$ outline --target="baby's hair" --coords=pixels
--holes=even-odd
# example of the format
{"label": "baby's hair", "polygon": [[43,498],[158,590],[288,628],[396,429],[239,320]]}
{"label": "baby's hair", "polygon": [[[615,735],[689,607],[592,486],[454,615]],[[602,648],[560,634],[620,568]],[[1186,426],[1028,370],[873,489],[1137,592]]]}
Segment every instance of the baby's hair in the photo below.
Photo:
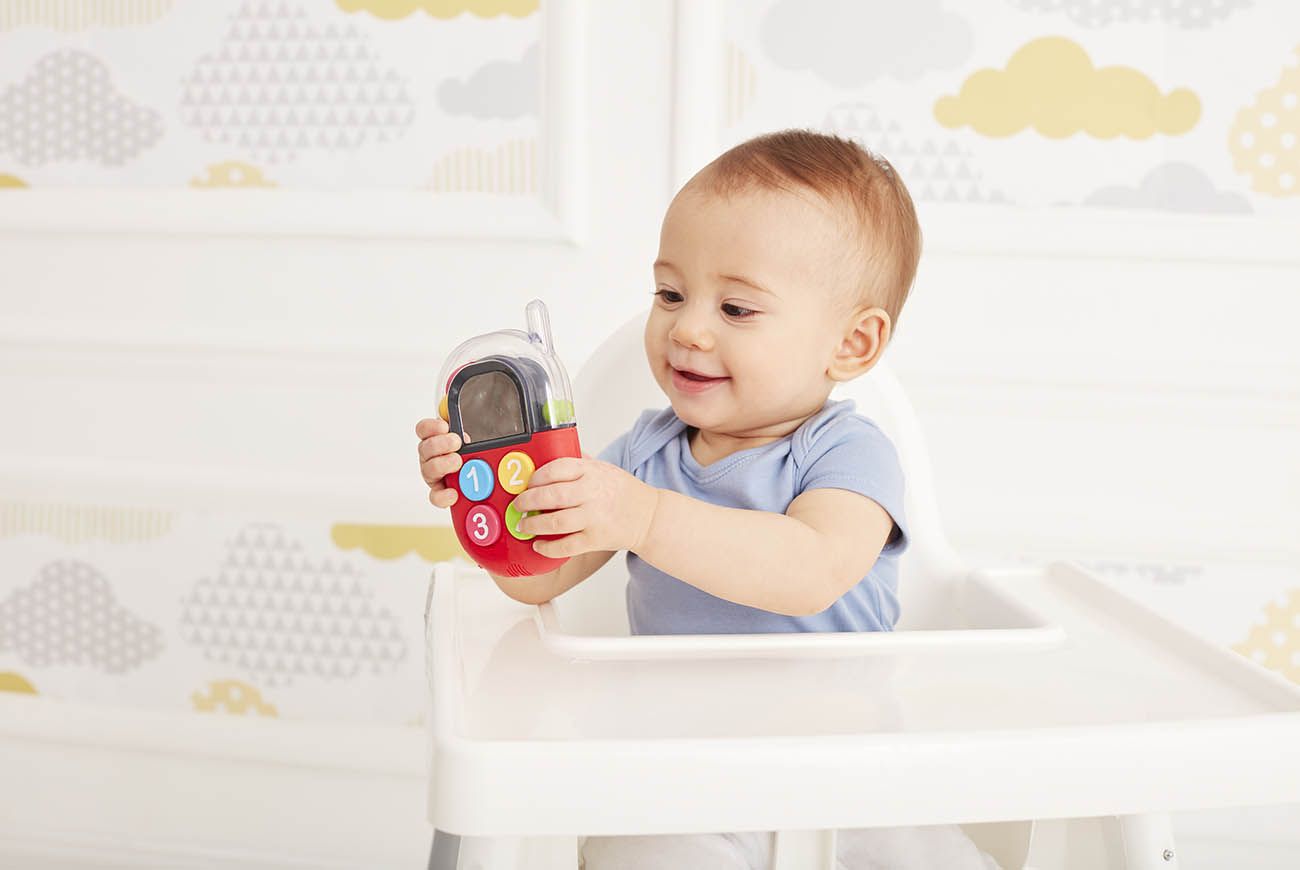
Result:
{"label": "baby's hair", "polygon": [[757,136],[737,145],[719,156],[688,183],[724,195],[754,186],[787,191],[793,185],[810,189],[832,204],[851,206],[864,242],[862,254],[863,273],[852,304],[872,303],[886,310],[895,326],[914,280],[921,249],[921,232],[910,194],[889,161],[851,140],[804,129],[790,129]]}

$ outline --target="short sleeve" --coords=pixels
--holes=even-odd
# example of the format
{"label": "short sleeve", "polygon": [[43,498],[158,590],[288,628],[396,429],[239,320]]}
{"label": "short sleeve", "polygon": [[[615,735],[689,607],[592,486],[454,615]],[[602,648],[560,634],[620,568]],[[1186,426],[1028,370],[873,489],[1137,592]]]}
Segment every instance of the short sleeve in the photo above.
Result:
{"label": "short sleeve", "polygon": [[797,494],[813,489],[824,488],[843,489],[861,494],[880,504],[893,519],[895,526],[882,552],[901,554],[910,542],[904,510],[904,480],[900,461],[894,445],[880,429],[864,417],[844,416],[818,433],[809,445],[801,464],[801,474]]}
{"label": "short sleeve", "polygon": [[628,471],[628,447],[632,434],[632,430],[628,430],[614,440],[598,453],[597,459],[618,466]]}
{"label": "short sleeve", "polygon": [[[633,456],[636,447],[645,440],[646,435],[657,426],[661,426],[664,412],[648,409],[642,412],[629,430],[616,438],[598,453],[597,459],[616,465],[633,474]],[[672,409],[668,409],[670,416]]]}

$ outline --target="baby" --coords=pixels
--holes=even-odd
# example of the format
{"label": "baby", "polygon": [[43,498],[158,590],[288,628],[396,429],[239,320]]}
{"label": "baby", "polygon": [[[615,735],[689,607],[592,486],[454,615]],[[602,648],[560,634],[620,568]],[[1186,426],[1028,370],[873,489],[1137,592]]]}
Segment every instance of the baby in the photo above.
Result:
{"label": "baby", "polygon": [[[551,574],[526,578],[493,576],[507,596],[528,604],[546,602],[586,579],[618,551],[628,551],[628,618],[633,634],[892,630],[898,616],[897,562],[908,543],[902,472],[892,443],[848,401],[828,401],[832,386],[867,373],[882,356],[911,286],[919,259],[921,235],[909,193],[889,163],[847,140],[793,129],[751,139],[729,150],[696,174],[674,197],[663,220],[645,341],[648,364],[671,407],[646,413],[596,457],[557,459],[539,468],[515,503],[520,512],[542,511],[522,521],[522,532],[563,537],[533,541],[537,553],[570,560]],[[585,868],[768,868],[772,855],[771,833],[587,838],[584,848]],[[841,831],[837,855],[842,867],[997,868],[956,826]],[[420,468],[434,506],[448,508],[458,496],[441,481],[461,466],[458,437],[438,418],[418,422]]]}

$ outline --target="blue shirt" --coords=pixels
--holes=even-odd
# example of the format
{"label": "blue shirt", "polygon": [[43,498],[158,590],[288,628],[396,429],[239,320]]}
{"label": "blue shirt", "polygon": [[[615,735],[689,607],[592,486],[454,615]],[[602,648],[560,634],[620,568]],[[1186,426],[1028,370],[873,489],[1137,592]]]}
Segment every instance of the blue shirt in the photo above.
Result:
{"label": "blue shirt", "polygon": [[835,488],[859,493],[881,504],[897,526],[868,574],[826,610],[811,616],[786,616],[723,600],[662,572],[629,551],[627,605],[631,634],[700,634],[892,630],[899,615],[897,591],[898,559],[909,543],[903,510],[904,480],[893,442],[870,420],[855,413],[853,400],[830,401],[790,435],[768,444],[736,452],[703,467],[690,452],[688,428],[671,409],[643,411],[633,427],[600,452],[598,459],[615,464],[647,483],[725,507],[784,513],[796,496],[813,488]]}

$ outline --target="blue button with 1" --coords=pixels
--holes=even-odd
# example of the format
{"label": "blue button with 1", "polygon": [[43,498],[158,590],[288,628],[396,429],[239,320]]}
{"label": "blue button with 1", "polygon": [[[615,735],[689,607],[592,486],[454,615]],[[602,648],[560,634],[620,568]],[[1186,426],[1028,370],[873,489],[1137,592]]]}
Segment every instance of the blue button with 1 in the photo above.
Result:
{"label": "blue button with 1", "polygon": [[458,479],[460,489],[464,496],[471,501],[481,501],[487,499],[493,491],[495,482],[492,470],[488,463],[481,459],[471,459],[462,466]]}

